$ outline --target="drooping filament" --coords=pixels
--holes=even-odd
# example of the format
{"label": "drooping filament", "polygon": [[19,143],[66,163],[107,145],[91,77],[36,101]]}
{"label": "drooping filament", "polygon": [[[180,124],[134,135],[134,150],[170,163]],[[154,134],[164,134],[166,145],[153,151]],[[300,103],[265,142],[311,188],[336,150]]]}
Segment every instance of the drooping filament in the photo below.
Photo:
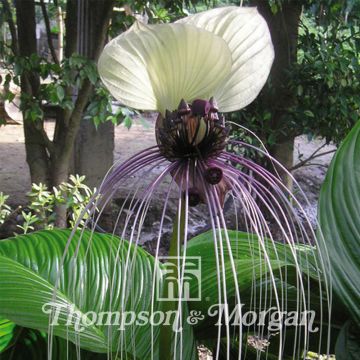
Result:
{"label": "drooping filament", "polygon": [[[133,184],[133,192],[124,200],[114,225],[114,234],[121,236],[117,248],[122,249],[125,239],[135,246],[142,243],[144,225],[149,217],[149,209],[153,206],[159,207],[158,226],[153,230],[155,263],[159,261],[170,218],[175,218],[171,208],[184,209],[184,233],[178,236],[177,253],[185,258],[190,242],[191,207],[203,203],[203,214],[212,242],[213,260],[201,254],[208,262],[212,260],[214,265],[210,272],[204,274],[204,292],[212,286],[216,295],[215,303],[239,306],[241,311],[251,311],[259,313],[273,307],[278,311],[307,311],[316,305],[318,325],[324,335],[327,331],[324,324],[328,322],[330,314],[330,302],[329,269],[326,254],[320,254],[316,245],[321,238],[316,238],[307,219],[306,212],[294,195],[282,184],[278,177],[246,157],[225,151],[227,130],[222,116],[217,113],[213,100],[209,101],[198,100],[189,105],[182,101],[178,109],[158,118],[156,128],[158,147],[145,150],[124,163],[114,167],[99,189],[102,199],[96,200],[88,206],[92,216],[85,221],[94,230],[102,211],[119,188],[128,183]],[[273,341],[264,327],[256,326],[245,328],[228,324],[231,310],[225,308],[215,320],[225,325],[215,328],[217,333],[212,350],[215,359],[222,349],[230,360],[234,338],[237,345],[236,359],[245,358],[249,336]],[[305,326],[294,329],[292,341],[287,338],[287,331],[281,328],[273,338],[277,342],[279,359],[281,359],[285,347],[293,346],[293,359],[302,359],[303,349],[309,349],[310,330]],[[125,333],[117,333],[109,342],[109,357],[119,354],[124,357],[129,353],[136,352],[136,340],[126,338]],[[123,289],[121,304],[125,304],[132,295],[128,276],[137,253],[128,251],[121,278]],[[230,229],[243,231],[248,234],[248,246],[253,257],[247,254],[246,262],[242,262],[244,243],[230,235]],[[176,335],[177,358],[187,360],[183,355],[186,345],[181,332]],[[253,270],[251,288],[243,288],[243,280],[239,274],[245,273],[244,264]],[[154,326],[151,333],[152,340],[148,358],[155,358],[159,335]],[[110,275],[106,291],[110,292],[112,300],[120,295],[112,292],[113,284],[120,280]],[[178,274],[181,290],[185,281],[183,264],[179,259]],[[156,281],[155,276],[151,285],[153,306],[152,311],[156,310]],[[318,277],[316,294],[310,287],[309,272]],[[224,202],[226,194],[230,199],[232,214],[224,211]],[[286,245],[289,250],[286,254],[278,250],[278,242]],[[295,271],[281,265],[290,259],[294,265]],[[276,162],[267,152],[253,148],[271,161]],[[309,252],[303,257],[303,245],[308,245]],[[113,309],[110,301],[110,311],[122,311],[121,306]],[[197,303],[189,302],[190,309],[197,309]],[[241,142],[234,142],[235,145],[253,147]],[[138,330],[135,324],[130,328],[135,334]],[[229,215],[236,219],[229,225]],[[178,308],[183,308],[180,300]],[[208,277],[214,280],[209,284]],[[245,308],[240,306],[246,301]]]}

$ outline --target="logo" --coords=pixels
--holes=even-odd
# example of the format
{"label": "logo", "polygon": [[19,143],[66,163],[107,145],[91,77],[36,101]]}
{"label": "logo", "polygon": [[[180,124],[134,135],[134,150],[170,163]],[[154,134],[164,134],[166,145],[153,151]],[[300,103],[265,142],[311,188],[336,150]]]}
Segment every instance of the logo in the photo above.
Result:
{"label": "logo", "polygon": [[157,272],[157,301],[201,301],[201,257],[195,257],[187,256],[186,258],[182,257],[169,257],[159,257],[159,260],[163,262],[163,268]]}

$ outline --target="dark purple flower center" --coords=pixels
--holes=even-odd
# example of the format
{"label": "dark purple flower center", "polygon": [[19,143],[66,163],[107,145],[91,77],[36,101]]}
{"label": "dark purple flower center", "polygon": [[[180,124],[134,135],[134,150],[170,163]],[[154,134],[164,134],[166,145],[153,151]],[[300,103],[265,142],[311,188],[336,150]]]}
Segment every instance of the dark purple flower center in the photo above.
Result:
{"label": "dark purple flower center", "polygon": [[224,124],[224,118],[219,113],[215,102],[212,98],[209,100],[196,99],[190,105],[182,99],[177,110],[173,111],[166,110],[165,118],[160,114],[157,120],[156,127],[156,138],[161,153],[170,161],[176,161],[184,159],[199,159],[203,160],[217,155],[225,148],[228,133],[228,129]]}

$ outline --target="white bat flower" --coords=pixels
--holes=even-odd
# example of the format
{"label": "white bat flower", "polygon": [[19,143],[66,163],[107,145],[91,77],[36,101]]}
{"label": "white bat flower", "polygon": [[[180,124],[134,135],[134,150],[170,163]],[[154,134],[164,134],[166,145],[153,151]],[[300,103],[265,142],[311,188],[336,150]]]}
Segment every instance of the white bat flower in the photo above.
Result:
{"label": "white bat flower", "polygon": [[274,52],[267,24],[256,8],[232,7],[224,7],[192,15],[172,24],[145,25],[137,22],[128,30],[108,43],[99,60],[99,72],[103,81],[114,97],[125,105],[136,109],[158,111],[164,114],[166,110],[175,110],[182,98],[189,103],[196,99],[207,99],[215,97],[220,112],[234,111],[242,108],[254,100],[266,82],[274,57]]}

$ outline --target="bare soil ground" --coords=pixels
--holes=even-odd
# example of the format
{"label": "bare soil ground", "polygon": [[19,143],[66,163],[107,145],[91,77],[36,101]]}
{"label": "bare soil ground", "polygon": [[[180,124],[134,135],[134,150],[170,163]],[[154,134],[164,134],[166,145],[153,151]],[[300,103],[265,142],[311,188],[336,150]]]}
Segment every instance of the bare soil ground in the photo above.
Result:
{"label": "bare soil ground", "polygon": [[[13,205],[26,204],[26,194],[30,189],[31,184],[30,179],[30,175],[26,160],[23,129],[21,125],[7,125],[0,128],[0,191],[10,195],[9,203]],[[150,122],[149,125],[135,124],[129,130],[122,126],[117,127],[115,133],[115,154],[114,152],[115,161],[124,161],[141,150],[151,146],[155,145],[154,130],[153,126]],[[45,125],[46,131],[51,135],[54,129],[54,124],[48,121]]]}
{"label": "bare soil ground", "polygon": [[[11,206],[24,205],[27,201],[26,194],[30,188],[30,175],[26,161],[23,130],[21,125],[7,125],[0,128],[0,192],[10,195],[9,202]],[[154,122],[151,118],[146,124],[135,122],[129,131],[123,126],[118,126],[115,131],[115,161],[122,162],[143,149],[155,145]],[[304,191],[310,204],[303,203],[309,216],[315,224],[317,203],[320,189],[333,153],[315,159],[316,165],[302,167],[294,172],[295,177]],[[309,142],[305,136],[296,138],[295,151],[295,163],[310,156],[317,148],[324,143],[320,140],[314,140]],[[156,198],[149,210],[145,231],[142,235],[142,244],[153,239],[153,234],[158,228],[161,208],[156,203]],[[149,185],[149,169],[140,172],[138,177],[130,180],[121,187],[116,196],[118,205],[132,191],[136,182],[141,186]],[[190,226],[190,233],[194,234],[205,225],[202,218],[201,209],[195,209]],[[52,122],[48,122],[45,129],[51,136],[54,126]],[[333,146],[329,145],[324,147],[321,152],[332,150]],[[159,174],[159,166],[150,171]],[[143,181],[144,174],[148,180]],[[170,207],[176,205],[170,203]],[[168,186],[165,181],[164,187]]]}

